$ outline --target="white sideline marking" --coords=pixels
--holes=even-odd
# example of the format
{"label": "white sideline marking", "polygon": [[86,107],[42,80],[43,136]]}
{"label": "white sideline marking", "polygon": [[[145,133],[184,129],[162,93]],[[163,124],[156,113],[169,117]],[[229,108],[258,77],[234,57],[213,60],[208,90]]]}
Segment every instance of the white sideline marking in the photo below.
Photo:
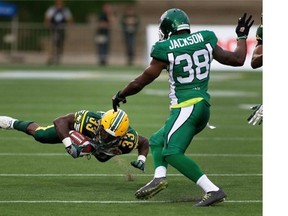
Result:
{"label": "white sideline marking", "polygon": [[[0,79],[52,79],[56,80],[67,79],[65,80],[74,79],[102,79],[109,80],[129,80],[134,79],[136,75],[132,73],[127,73],[121,72],[120,74],[117,70],[113,71],[111,69],[111,73],[104,73],[100,71],[94,70],[93,71],[89,70],[68,70],[60,71],[58,70],[54,71],[44,70],[40,70],[36,71],[36,70],[31,71],[25,70],[15,70],[11,71],[0,71]],[[216,81],[231,80],[240,79],[241,75],[233,73],[227,74],[217,73],[213,75],[213,80]],[[162,73],[155,81],[163,81],[167,82],[168,76],[166,73]]]}
{"label": "white sideline marking", "polygon": [[[0,173],[0,177],[124,177],[127,175],[125,174],[81,174],[29,174],[19,173],[14,174]],[[262,177],[262,174],[206,174],[210,176],[236,177],[245,177],[249,176],[252,177]],[[148,176],[152,176],[155,174],[132,174],[135,176],[143,176],[141,177]],[[166,176],[170,177],[168,176],[184,176],[181,174],[169,174]]]}
{"label": "white sideline marking", "polygon": [[[178,200],[180,201],[175,200],[159,201],[120,201],[114,200],[106,201],[102,201],[80,200],[76,200],[72,201],[68,200],[25,200],[2,200],[0,203],[45,203],[57,203],[76,204],[81,204],[85,203],[90,204],[126,204],[153,203],[168,203],[187,202],[192,202],[190,201],[184,201]],[[227,203],[262,203],[262,200],[228,200],[224,202]]]}
{"label": "white sideline marking", "polygon": [[[42,70],[36,71],[25,71],[27,72],[20,71],[14,70],[16,71],[1,72],[0,70],[0,79],[19,79],[23,80],[24,79],[29,80],[34,79],[38,79],[45,80],[43,79],[58,80],[69,80],[78,79],[76,80],[83,79],[93,79],[109,81],[127,81],[131,80],[135,78],[135,74],[123,73],[119,73],[116,71],[114,71],[110,73],[105,73],[97,71],[80,71],[82,70],[76,71],[70,70],[65,72],[61,71],[40,71]],[[157,81],[167,81],[167,76],[161,74],[158,78]]]}

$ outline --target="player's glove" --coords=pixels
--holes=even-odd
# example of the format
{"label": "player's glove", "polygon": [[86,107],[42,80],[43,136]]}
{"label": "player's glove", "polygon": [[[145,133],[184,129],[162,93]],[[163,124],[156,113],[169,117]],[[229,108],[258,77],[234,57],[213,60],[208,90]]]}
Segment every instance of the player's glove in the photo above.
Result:
{"label": "player's glove", "polygon": [[252,16],[251,14],[247,20],[246,19],[247,14],[245,12],[244,15],[238,19],[238,24],[235,31],[236,31],[237,36],[237,40],[242,39],[247,39],[249,33],[250,27],[253,25],[254,21],[253,19],[251,22]]}
{"label": "player's glove", "polygon": [[144,172],[145,170],[145,162],[141,160],[136,160],[138,161],[132,161],[131,164],[132,166],[139,169]]}
{"label": "player's glove", "polygon": [[74,158],[78,158],[80,155],[82,148],[84,148],[84,147],[79,145],[73,144],[71,144],[71,145],[65,148],[67,152],[68,153]]}
{"label": "player's glove", "polygon": [[127,102],[125,97],[120,97],[119,95],[121,91],[118,91],[117,94],[112,97],[112,105],[115,112],[117,111],[117,107],[120,107],[120,102],[126,103]]}
{"label": "player's glove", "polygon": [[263,105],[261,104],[259,105],[257,105],[250,108],[253,110],[253,113],[249,116],[247,120],[249,124],[251,124],[256,125],[258,122],[258,125],[261,125],[263,120]]}

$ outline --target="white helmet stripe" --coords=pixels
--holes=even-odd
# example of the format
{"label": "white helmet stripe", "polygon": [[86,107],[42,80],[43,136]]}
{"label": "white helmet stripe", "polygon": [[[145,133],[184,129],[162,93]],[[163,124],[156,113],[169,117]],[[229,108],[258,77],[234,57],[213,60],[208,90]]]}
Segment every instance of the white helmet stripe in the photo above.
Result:
{"label": "white helmet stripe", "polygon": [[114,132],[115,135],[115,132],[118,128],[122,121],[125,115],[123,114],[125,114],[124,111],[120,110],[117,114],[117,115],[111,124],[110,130]]}
{"label": "white helmet stripe", "polygon": [[180,24],[179,26],[178,24],[177,31],[184,30],[188,30],[186,29],[190,30],[190,26],[187,24]]}

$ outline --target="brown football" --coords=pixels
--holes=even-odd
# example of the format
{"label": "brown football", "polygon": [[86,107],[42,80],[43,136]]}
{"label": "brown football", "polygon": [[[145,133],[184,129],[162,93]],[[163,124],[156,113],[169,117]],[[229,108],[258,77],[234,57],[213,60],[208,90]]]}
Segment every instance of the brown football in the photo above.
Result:
{"label": "brown football", "polygon": [[91,140],[90,138],[84,135],[77,131],[73,130],[72,130],[68,132],[70,133],[69,134],[71,139],[74,144],[80,145],[84,145],[86,147],[84,148],[83,148],[81,152],[85,154],[86,152],[86,154],[91,152],[92,148],[91,143],[90,145]]}

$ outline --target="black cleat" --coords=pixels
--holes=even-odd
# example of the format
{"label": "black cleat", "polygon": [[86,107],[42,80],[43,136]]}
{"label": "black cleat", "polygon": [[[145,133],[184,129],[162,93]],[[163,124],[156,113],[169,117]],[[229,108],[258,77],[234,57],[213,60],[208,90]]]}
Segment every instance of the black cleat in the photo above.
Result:
{"label": "black cleat", "polygon": [[224,201],[227,196],[227,194],[221,189],[217,190],[219,191],[212,191],[205,194],[201,201],[196,204],[195,205],[195,206],[200,207],[204,207],[214,205],[218,203],[220,203]]}
{"label": "black cleat", "polygon": [[166,181],[166,177],[162,177],[160,178],[155,178],[148,183],[144,186],[138,190],[136,191],[135,195],[137,199],[141,199],[144,200],[149,199],[151,198],[164,189],[168,187],[168,182]]}

